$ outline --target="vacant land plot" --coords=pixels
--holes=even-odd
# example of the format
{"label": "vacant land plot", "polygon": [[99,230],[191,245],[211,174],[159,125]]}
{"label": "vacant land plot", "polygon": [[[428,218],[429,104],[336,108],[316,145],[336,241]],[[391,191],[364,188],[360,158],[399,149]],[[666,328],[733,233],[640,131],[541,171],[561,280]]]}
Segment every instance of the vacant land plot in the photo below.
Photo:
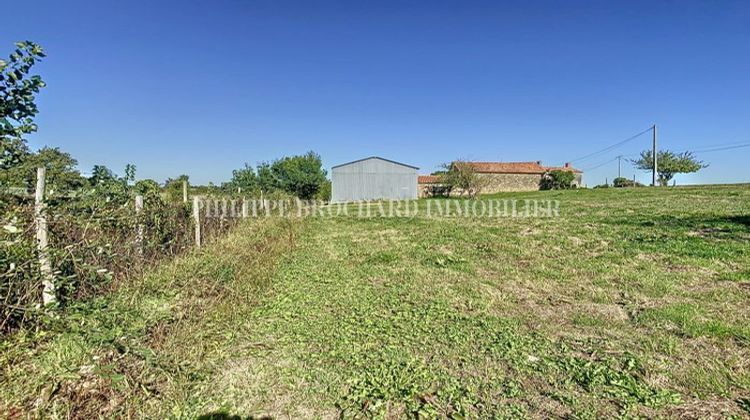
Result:
{"label": "vacant land plot", "polygon": [[213,413],[302,417],[416,416],[483,417],[593,417],[619,415],[715,417],[750,414],[750,188],[744,186],[550,192],[507,195],[499,198],[560,199],[560,218],[368,218],[349,217],[251,221],[220,243],[171,264],[117,295],[69,311],[47,335],[19,334],[4,344],[1,410],[66,415],[113,414],[191,416]]}

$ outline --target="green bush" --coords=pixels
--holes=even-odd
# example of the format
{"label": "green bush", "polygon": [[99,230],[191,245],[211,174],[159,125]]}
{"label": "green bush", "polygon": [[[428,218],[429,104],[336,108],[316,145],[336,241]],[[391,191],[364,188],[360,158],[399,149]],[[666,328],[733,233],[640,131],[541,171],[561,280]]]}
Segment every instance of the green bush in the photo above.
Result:
{"label": "green bush", "polygon": [[[133,187],[117,182],[79,190],[65,196],[50,196],[46,202],[49,244],[48,252],[52,266],[59,304],[63,306],[98,295],[117,285],[115,281],[125,281],[131,276],[140,274],[142,269],[166,257],[179,253],[193,246],[190,222],[190,210],[187,206],[172,204],[163,200],[159,191],[153,189],[153,182],[143,181]],[[3,210],[0,216],[0,295],[0,333],[35,321],[41,299],[41,279],[36,248],[33,209],[33,201],[27,197],[10,198],[2,196]],[[136,193],[144,194],[144,207],[140,214],[136,215],[133,202]],[[137,242],[138,232],[137,225],[142,226],[143,239],[139,247]]]}
{"label": "green bush", "polygon": [[320,188],[316,195],[316,200],[330,201],[331,197],[332,186],[331,181],[326,179],[322,184],[321,182]]}
{"label": "green bush", "polygon": [[641,187],[644,185],[642,184],[634,181],[623,177],[618,177],[613,180],[613,186],[618,188],[635,187]]}
{"label": "green bush", "polygon": [[575,173],[571,171],[559,170],[553,170],[544,174],[540,182],[540,187],[542,190],[565,189],[574,188]]}
{"label": "green bush", "polygon": [[325,184],[329,182],[326,178],[326,172],[323,168],[321,157],[317,154],[311,151],[303,155],[289,156],[269,162],[262,162],[257,165],[255,171],[247,162],[244,167],[233,171],[232,179],[222,185],[223,190],[235,192],[240,187],[242,191],[254,193],[276,191],[282,191],[302,199],[320,199],[330,195],[323,191],[322,195],[318,193],[322,188],[326,188]]}

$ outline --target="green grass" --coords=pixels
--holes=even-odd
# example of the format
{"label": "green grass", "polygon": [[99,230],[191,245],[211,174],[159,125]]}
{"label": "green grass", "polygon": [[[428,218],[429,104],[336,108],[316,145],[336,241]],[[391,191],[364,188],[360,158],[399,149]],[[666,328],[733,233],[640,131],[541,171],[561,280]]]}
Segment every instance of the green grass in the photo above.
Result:
{"label": "green grass", "polygon": [[101,415],[107,416],[194,417],[211,413],[282,417],[563,417],[640,416],[655,417],[748,416],[750,386],[750,275],[750,187],[743,186],[619,189],[501,194],[494,198],[560,199],[560,218],[310,218],[302,221],[274,220],[250,221],[219,242],[164,266],[146,278],[111,295],[68,309],[43,332],[20,332],[3,342],[0,411],[59,417]]}

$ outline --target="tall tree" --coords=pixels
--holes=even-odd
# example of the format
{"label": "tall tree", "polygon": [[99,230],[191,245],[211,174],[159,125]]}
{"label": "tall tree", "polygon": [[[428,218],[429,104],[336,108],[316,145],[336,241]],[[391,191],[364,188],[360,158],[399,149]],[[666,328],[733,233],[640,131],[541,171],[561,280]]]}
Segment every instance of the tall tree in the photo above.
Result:
{"label": "tall tree", "polygon": [[[30,154],[23,135],[36,131],[37,127],[33,120],[38,111],[35,101],[35,96],[45,85],[40,76],[30,74],[32,67],[45,56],[42,47],[32,42],[26,41],[16,43],[16,49],[10,56],[8,60],[0,60],[0,171],[5,171],[19,164]],[[6,172],[4,176],[0,176],[0,182],[6,183],[12,180],[2,179],[8,176]]]}
{"label": "tall tree", "polygon": [[[661,186],[666,186],[675,175],[681,173],[693,173],[707,167],[708,165],[694,157],[691,152],[675,153],[668,150],[663,150],[658,152],[657,157],[657,169],[658,181]],[[641,151],[640,157],[631,161],[638,169],[651,171],[653,168],[653,152],[650,150]]]}

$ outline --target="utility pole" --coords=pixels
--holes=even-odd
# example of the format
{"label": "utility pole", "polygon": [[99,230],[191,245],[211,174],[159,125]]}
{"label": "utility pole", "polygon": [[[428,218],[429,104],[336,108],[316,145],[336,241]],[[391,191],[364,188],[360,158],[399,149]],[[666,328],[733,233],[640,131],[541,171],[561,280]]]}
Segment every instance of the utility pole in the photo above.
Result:
{"label": "utility pole", "polygon": [[653,146],[652,155],[653,159],[652,182],[652,186],[657,186],[657,173],[658,169],[657,154],[657,127],[655,123],[652,128],[653,130]]}
{"label": "utility pole", "polygon": [[618,155],[617,157],[618,161],[618,178],[622,177],[621,176],[621,161],[622,155]]}

